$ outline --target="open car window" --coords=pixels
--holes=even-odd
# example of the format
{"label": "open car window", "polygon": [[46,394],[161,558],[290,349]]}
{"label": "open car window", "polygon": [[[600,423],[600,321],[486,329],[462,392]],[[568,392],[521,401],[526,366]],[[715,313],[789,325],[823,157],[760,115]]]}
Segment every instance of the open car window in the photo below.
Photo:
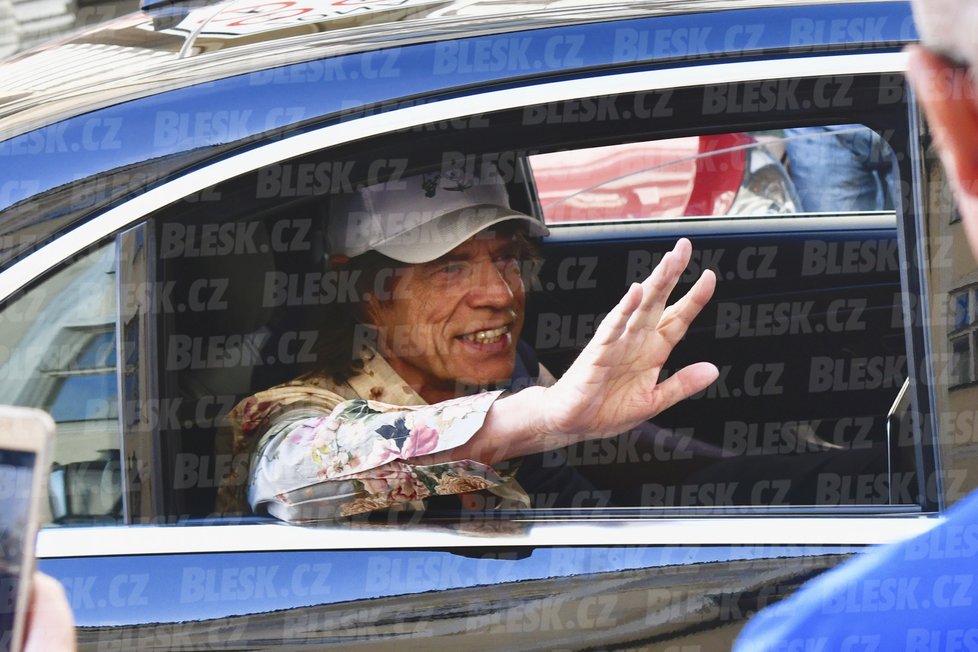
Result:
{"label": "open car window", "polygon": [[[106,244],[101,278],[106,296],[128,297],[81,324],[65,309],[56,319],[73,352],[56,366],[37,363],[15,380],[24,386],[45,382],[65,390],[16,402],[46,407],[59,415],[59,447],[69,442],[67,424],[86,424],[86,452],[77,459],[67,457],[54,520],[203,518],[218,513],[218,487],[236,465],[248,465],[232,443],[226,415],[236,404],[257,392],[319,368],[333,341],[323,333],[327,308],[365,300],[352,275],[327,267],[326,231],[336,198],[364,184],[395,183],[423,172],[490,165],[504,178],[512,207],[545,220],[552,230],[525,266],[527,301],[521,362],[530,374],[562,374],[630,283],[643,279],[679,237],[691,237],[695,252],[679,293],[708,268],[720,278],[717,293],[674,354],[664,375],[698,359],[714,361],[721,370],[716,384],[630,433],[541,455],[539,475],[567,468],[584,480],[572,497],[528,481],[532,513],[647,515],[739,511],[911,512],[934,509],[937,499],[926,483],[933,474],[917,414],[926,409],[908,348],[920,323],[903,297],[920,292],[899,265],[908,244],[901,222],[908,208],[893,191],[910,170],[898,154],[909,149],[906,106],[840,111],[836,124],[794,108],[772,116],[731,114],[722,125],[684,108],[702,106],[703,89],[694,87],[667,94],[677,118],[652,121],[633,116],[594,122],[586,132],[557,120],[527,128],[520,109],[468,114],[445,128],[442,123],[423,124],[271,162],[173,202]],[[805,163],[824,177],[846,156],[867,171],[862,180],[871,203],[812,206],[798,174]],[[75,278],[74,263],[23,293],[24,302],[64,275]],[[458,518],[459,506],[431,504],[426,518]],[[870,75],[849,79],[848,87],[871,91],[879,80]],[[105,485],[117,493],[90,500],[82,497]],[[634,107],[637,96],[624,92],[610,101]],[[790,149],[803,141],[817,146],[804,156]],[[77,400],[86,392],[98,394],[100,403]]]}
{"label": "open car window", "polygon": [[[323,232],[333,215],[331,199],[364,184],[397,184],[422,172],[493,165],[506,181],[512,206],[548,220],[552,233],[540,243],[540,257],[526,265],[527,311],[522,338],[530,355],[525,365],[561,374],[592,335],[599,321],[630,283],[644,278],[678,237],[691,236],[696,252],[679,292],[707,268],[720,278],[716,295],[675,353],[667,373],[697,359],[716,361],[722,375],[713,386],[632,432],[542,455],[541,475],[569,467],[586,481],[570,500],[547,484],[525,486],[534,510],[646,514],[732,510],[790,511],[833,508],[836,512],[914,512],[933,507],[921,483],[921,458],[910,415],[917,399],[910,388],[900,260],[902,243],[894,206],[900,171],[891,152],[907,142],[879,135],[896,132],[905,115],[895,110],[872,126],[846,121],[824,128],[780,124],[779,128],[700,133],[697,123],[684,126],[685,134],[662,141],[649,123],[602,125],[580,143],[576,133],[558,124],[536,130],[531,141],[515,114],[477,115],[455,133],[424,127],[278,163],[214,187],[211,201],[192,200],[153,217],[161,254],[156,273],[182,296],[202,286],[214,300],[208,307],[166,314],[159,325],[166,358],[160,382],[166,400],[186,406],[177,428],[162,432],[178,483],[170,494],[182,511],[209,513],[220,476],[234,460],[233,447],[215,419],[193,419],[194,410],[220,416],[249,394],[314,370],[330,344],[322,322],[329,306],[364,300],[352,277],[327,266]],[[803,161],[826,175],[846,157],[863,170],[865,204],[836,196],[837,205],[806,209],[791,170],[804,167],[786,146],[791,140],[815,143]],[[685,201],[685,208],[655,212],[657,175],[670,179],[659,188],[698,188],[708,202]],[[676,154],[673,164],[659,160],[663,146],[716,149],[722,157]],[[425,517],[452,517],[453,509],[432,500]]]}
{"label": "open car window", "polygon": [[752,132],[708,134],[530,155],[529,160],[544,217],[547,223],[746,216],[810,213],[838,213],[892,210],[895,174],[892,150],[880,134],[859,123]]}

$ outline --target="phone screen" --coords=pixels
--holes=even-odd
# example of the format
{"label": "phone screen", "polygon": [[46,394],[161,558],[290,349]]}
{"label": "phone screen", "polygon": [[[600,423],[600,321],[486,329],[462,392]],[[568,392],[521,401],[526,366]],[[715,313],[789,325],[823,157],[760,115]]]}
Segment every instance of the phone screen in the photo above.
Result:
{"label": "phone screen", "polygon": [[15,620],[18,608],[22,611],[27,606],[17,604],[20,593],[20,583],[30,577],[24,573],[33,569],[24,568],[27,546],[33,546],[33,539],[28,539],[28,530],[31,506],[32,475],[35,462],[35,453],[0,449],[0,652],[12,651]]}

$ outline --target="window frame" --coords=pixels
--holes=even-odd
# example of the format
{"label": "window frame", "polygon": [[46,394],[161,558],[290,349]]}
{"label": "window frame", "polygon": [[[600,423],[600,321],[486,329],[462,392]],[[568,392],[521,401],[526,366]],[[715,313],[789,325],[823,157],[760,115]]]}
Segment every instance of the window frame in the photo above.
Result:
{"label": "window frame", "polygon": [[[4,300],[78,252],[146,219],[156,211],[175,202],[174,197],[183,198],[205,190],[217,183],[283,160],[440,120],[452,120],[486,112],[518,108],[530,104],[625,93],[705,86],[712,84],[745,82],[760,79],[820,78],[828,75],[898,73],[904,69],[905,55],[898,53],[850,54],[782,60],[705,64],[697,67],[697,75],[694,82],[685,67],[612,74],[604,76],[540,83],[532,86],[492,90],[362,117],[316,129],[238,153],[164,183],[97,216],[61,238],[42,247],[0,274],[0,301]],[[558,228],[555,237],[573,237],[568,231]],[[667,225],[673,229],[680,224],[685,228],[688,224],[670,220]],[[913,219],[913,211],[904,211],[904,220]],[[924,393],[922,405],[930,405]],[[121,369],[123,356],[120,350],[119,357]]]}
{"label": "window frame", "polygon": [[[975,384],[978,380],[978,284],[971,284],[959,287],[949,292],[950,298],[949,305],[954,306],[955,314],[947,334],[948,344],[952,357],[950,368],[949,391]],[[966,356],[965,362],[967,367],[962,378],[958,376],[954,364],[955,353],[954,348],[955,344],[963,340],[968,344],[965,348]],[[963,297],[965,301],[963,321],[959,323],[957,311],[958,304],[956,300]]]}

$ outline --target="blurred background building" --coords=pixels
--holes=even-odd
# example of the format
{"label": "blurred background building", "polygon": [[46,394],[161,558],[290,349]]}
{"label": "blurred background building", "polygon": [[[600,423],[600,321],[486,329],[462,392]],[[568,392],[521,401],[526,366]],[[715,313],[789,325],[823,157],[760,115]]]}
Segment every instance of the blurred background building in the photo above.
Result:
{"label": "blurred background building", "polygon": [[0,0],[0,58],[4,58],[42,42],[58,37],[75,29],[107,20],[138,9],[138,0]]}

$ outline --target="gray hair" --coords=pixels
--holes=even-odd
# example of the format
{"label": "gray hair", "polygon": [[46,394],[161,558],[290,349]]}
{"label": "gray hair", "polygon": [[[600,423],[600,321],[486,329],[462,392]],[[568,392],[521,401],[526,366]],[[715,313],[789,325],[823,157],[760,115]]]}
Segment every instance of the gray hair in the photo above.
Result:
{"label": "gray hair", "polygon": [[973,0],[913,0],[912,5],[915,22],[924,44],[935,51],[957,62],[973,66],[978,65],[978,3]]}

